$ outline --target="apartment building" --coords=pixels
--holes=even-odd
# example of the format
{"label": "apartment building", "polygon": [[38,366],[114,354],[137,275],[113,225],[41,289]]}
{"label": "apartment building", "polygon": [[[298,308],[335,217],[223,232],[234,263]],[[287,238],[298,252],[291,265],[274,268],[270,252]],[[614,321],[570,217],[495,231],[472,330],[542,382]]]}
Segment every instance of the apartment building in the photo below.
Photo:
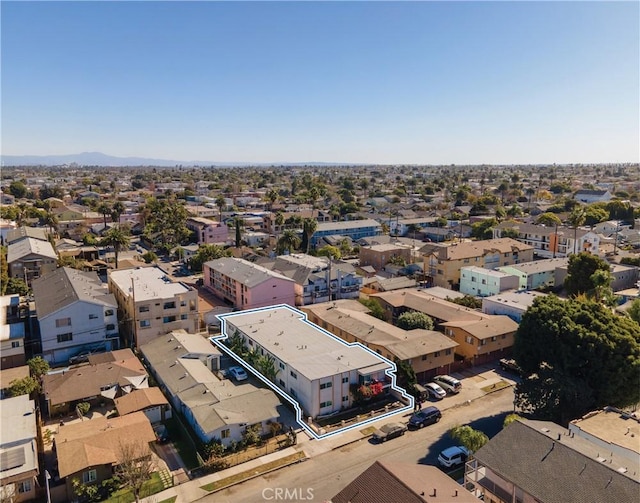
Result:
{"label": "apartment building", "polygon": [[382,225],[378,222],[372,219],[359,220],[328,222],[319,223],[316,231],[310,239],[311,246],[314,248],[323,246],[324,238],[330,236],[340,236],[347,237],[355,241],[366,237],[370,237],[378,235],[382,233]]}
{"label": "apartment building", "polygon": [[223,335],[230,337],[236,334],[241,338],[246,348],[257,351],[260,355],[272,358],[276,372],[274,382],[284,392],[298,402],[305,416],[314,418],[331,414],[353,406],[354,400],[351,387],[364,384],[379,383],[383,391],[398,394],[398,389],[394,387],[396,375],[391,372],[392,364],[369,350],[358,345],[350,345],[308,321],[304,313],[289,306],[275,306],[268,308],[220,315]]}
{"label": "apartment building", "polygon": [[458,344],[450,338],[436,331],[418,329],[409,331],[404,330],[372,316],[364,305],[355,300],[340,300],[304,307],[300,309],[307,314],[309,321],[317,325],[348,342],[358,342],[392,361],[403,361],[409,363],[415,372],[418,382],[425,382],[435,375],[451,373],[451,365],[454,361],[454,352]]}
{"label": "apartment building", "polygon": [[108,278],[109,291],[113,293],[121,312],[123,332],[135,347],[139,347],[157,337],[178,329],[182,329],[190,333],[197,333],[199,329],[198,300],[197,290],[181,282],[174,282],[159,266],[143,267],[124,270],[109,271]]}
{"label": "apartment building", "polygon": [[219,222],[208,218],[200,217],[189,217],[186,221],[186,226],[196,234],[198,244],[226,244],[230,242],[229,229],[225,223]]}
{"label": "apartment building", "polygon": [[387,243],[385,244],[378,244],[367,246],[361,246],[359,252],[359,263],[361,267],[366,266],[372,266],[378,271],[383,270],[388,263],[395,259],[402,259],[407,264],[412,262],[412,247],[399,243]]}
{"label": "apartment building", "polygon": [[484,297],[497,294],[506,290],[517,289],[519,284],[518,277],[499,270],[492,270],[474,266],[460,268],[460,292],[471,296]]}
{"label": "apartment building", "polygon": [[517,289],[528,290],[544,289],[549,288],[554,289],[558,289],[562,288],[562,282],[567,273],[562,273],[561,270],[566,270],[568,263],[568,258],[555,258],[551,259],[541,260],[501,267],[497,270],[518,277],[518,284]]}
{"label": "apartment building", "polygon": [[476,241],[455,243],[448,246],[433,247],[429,254],[425,256],[425,273],[431,280],[434,286],[453,288],[459,287],[460,281],[460,271],[462,267],[475,266],[491,269],[497,269],[498,267],[532,261],[534,248],[510,238],[495,239]]}
{"label": "apartment building", "polygon": [[43,357],[52,365],[65,363],[72,357],[82,352],[99,350],[104,351],[119,349],[119,330],[116,299],[101,281],[96,272],[86,272],[66,267],[62,267],[33,281],[33,292],[41,341]]}
{"label": "apartment building", "polygon": [[25,334],[24,311],[27,309],[25,303],[21,302],[20,296],[16,294],[12,295],[8,295],[0,296],[0,369],[7,369],[24,365],[26,361],[25,356]]}
{"label": "apartment building", "polygon": [[203,266],[203,285],[214,294],[240,310],[250,309],[278,304],[288,304],[294,307],[296,296],[296,282],[292,279],[260,265],[238,258],[226,257],[207,262]]}

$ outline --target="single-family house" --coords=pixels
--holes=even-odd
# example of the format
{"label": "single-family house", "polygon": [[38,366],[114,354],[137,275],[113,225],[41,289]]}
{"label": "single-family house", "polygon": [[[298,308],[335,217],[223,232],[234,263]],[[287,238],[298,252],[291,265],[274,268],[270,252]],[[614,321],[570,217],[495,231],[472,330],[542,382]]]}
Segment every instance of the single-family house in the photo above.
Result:
{"label": "single-family house", "polygon": [[189,334],[183,331],[175,331],[162,337],[157,338],[142,346],[140,350],[158,384],[169,399],[175,409],[180,411],[203,443],[217,438],[226,446],[242,440],[242,435],[248,425],[259,425],[260,434],[269,433],[269,424],[279,422],[283,411],[281,402],[272,390],[258,387],[250,380],[236,382],[225,378],[221,373],[221,353],[209,340],[195,334]]}
{"label": "single-family house", "polygon": [[148,387],[148,375],[143,365],[128,347],[127,348],[111,352],[92,355],[88,355],[89,364],[82,364],[52,371],[42,377],[42,388],[48,412],[49,417],[66,414],[75,410],[75,406],[80,402],[87,402],[94,406],[104,402],[112,402],[116,398],[134,390]]}
{"label": "single-family house", "polygon": [[613,196],[608,190],[604,189],[580,189],[574,193],[574,199],[582,203],[590,204],[596,202],[607,202],[611,200]]}
{"label": "single-family house", "polygon": [[295,281],[279,273],[240,258],[225,257],[207,262],[203,266],[203,285],[215,295],[226,301],[231,305],[240,310],[249,309],[284,303],[295,306]]}
{"label": "single-family house", "polygon": [[156,437],[148,418],[141,412],[135,412],[124,416],[108,418],[102,416],[91,420],[61,425],[54,439],[55,450],[60,478],[65,479],[68,501],[77,500],[73,485],[74,479],[84,485],[100,485],[104,480],[112,478],[121,463],[135,459],[148,459],[152,454],[150,443],[155,441]]}
{"label": "single-family house", "polygon": [[15,502],[17,503],[36,499],[38,486],[37,477],[39,473],[36,409],[35,403],[27,394],[0,400],[0,497],[2,501]]}
{"label": "single-family house", "polygon": [[9,277],[23,279],[28,286],[32,286],[32,281],[54,270],[57,268],[57,256],[52,246],[49,242],[34,238],[28,237],[8,243],[7,260],[9,273]]}
{"label": "single-family house", "polygon": [[196,289],[182,282],[175,282],[158,266],[151,267],[139,267],[125,270],[109,271],[108,278],[109,291],[113,293],[125,320],[123,331],[132,344],[138,347],[157,337],[178,329],[183,329],[191,333],[198,332],[200,323],[198,312],[198,293]]}
{"label": "single-family house", "polygon": [[115,398],[114,403],[119,416],[123,416],[135,412],[142,411],[148,418],[152,424],[164,421],[172,417],[172,410],[166,398],[158,387],[138,388],[128,393]]}
{"label": "single-family house", "polygon": [[66,267],[62,267],[33,281],[33,292],[41,340],[43,357],[52,365],[68,362],[69,358],[84,351],[119,349],[119,328],[117,314],[117,304],[114,296],[101,281],[96,272],[86,272]]}

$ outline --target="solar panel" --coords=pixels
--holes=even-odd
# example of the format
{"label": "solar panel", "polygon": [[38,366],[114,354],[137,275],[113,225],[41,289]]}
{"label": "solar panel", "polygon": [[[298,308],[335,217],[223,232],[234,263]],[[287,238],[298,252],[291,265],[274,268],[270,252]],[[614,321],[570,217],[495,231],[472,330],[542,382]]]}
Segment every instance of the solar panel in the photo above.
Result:
{"label": "solar panel", "polygon": [[24,446],[9,449],[0,453],[0,471],[4,471],[19,467],[25,464],[25,459]]}

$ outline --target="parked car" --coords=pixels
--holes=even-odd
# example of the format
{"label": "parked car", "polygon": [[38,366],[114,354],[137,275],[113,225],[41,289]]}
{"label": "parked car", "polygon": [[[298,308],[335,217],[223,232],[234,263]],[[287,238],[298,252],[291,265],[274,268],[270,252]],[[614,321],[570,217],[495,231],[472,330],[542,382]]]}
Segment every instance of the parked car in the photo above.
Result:
{"label": "parked car", "polygon": [[514,373],[518,375],[521,375],[522,371],[514,359],[506,359],[504,358],[499,360],[499,364],[502,369],[506,371]]}
{"label": "parked car", "polygon": [[446,396],[446,392],[437,384],[433,382],[430,382],[424,385],[425,389],[427,389],[429,396],[437,400],[441,400]]}
{"label": "parked car", "polygon": [[233,366],[228,369],[227,374],[229,375],[237,381],[243,381],[248,379],[248,375],[244,369],[238,366]]}
{"label": "parked car", "polygon": [[159,443],[165,443],[169,441],[169,436],[168,431],[165,425],[161,423],[160,423],[153,425],[153,429],[156,436],[156,441]]}
{"label": "parked car", "polygon": [[457,379],[448,375],[440,375],[433,378],[433,381],[443,388],[446,392],[451,394],[455,394],[459,393],[462,387],[462,383]]}
{"label": "parked car", "polygon": [[438,461],[439,465],[445,468],[449,468],[456,467],[465,463],[469,455],[469,452],[467,448],[463,446],[454,446],[443,450],[438,457]]}
{"label": "parked car", "polygon": [[413,414],[410,418],[408,422],[408,426],[411,427],[421,428],[427,425],[436,423],[440,420],[442,416],[441,412],[436,406],[430,406]]}
{"label": "parked car", "polygon": [[402,423],[392,422],[394,423],[388,423],[375,430],[372,436],[373,439],[378,442],[384,442],[387,440],[404,435],[407,430],[407,426]]}

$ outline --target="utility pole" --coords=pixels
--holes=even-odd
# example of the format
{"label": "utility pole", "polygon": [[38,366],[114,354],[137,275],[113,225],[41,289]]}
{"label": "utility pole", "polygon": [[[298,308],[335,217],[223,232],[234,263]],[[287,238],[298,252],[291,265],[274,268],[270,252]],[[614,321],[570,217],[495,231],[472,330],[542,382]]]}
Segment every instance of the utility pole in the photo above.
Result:
{"label": "utility pole", "polygon": [[132,275],[131,280],[131,286],[132,308],[132,332],[131,330],[132,341],[130,341],[130,346],[137,346],[137,339],[136,312],[135,295],[135,291],[134,278]]}

